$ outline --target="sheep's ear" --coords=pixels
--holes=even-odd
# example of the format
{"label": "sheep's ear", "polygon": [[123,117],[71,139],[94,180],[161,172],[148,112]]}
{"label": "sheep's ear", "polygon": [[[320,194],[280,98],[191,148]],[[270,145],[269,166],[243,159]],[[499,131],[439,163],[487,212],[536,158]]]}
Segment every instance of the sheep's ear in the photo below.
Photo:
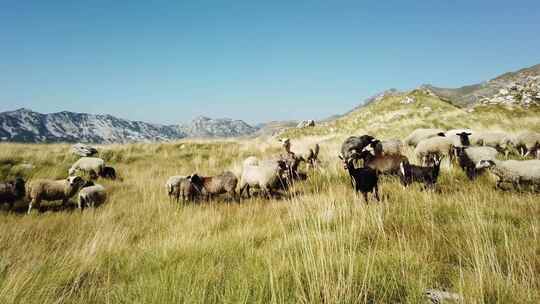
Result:
{"label": "sheep's ear", "polygon": [[468,135],[472,135],[472,133],[464,133],[464,134],[470,136]]}
{"label": "sheep's ear", "polygon": [[342,155],[338,155],[338,158],[342,160],[343,160],[343,159]]}

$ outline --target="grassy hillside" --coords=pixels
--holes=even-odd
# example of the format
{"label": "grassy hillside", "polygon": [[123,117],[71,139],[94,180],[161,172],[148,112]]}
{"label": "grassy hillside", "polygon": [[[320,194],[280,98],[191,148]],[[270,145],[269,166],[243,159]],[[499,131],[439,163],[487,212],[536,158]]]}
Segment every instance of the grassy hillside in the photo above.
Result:
{"label": "grassy hillside", "polygon": [[[315,128],[295,129],[289,129],[283,136],[295,138],[311,135],[373,134],[382,138],[407,136],[413,129],[425,127],[434,127],[446,129],[461,128],[486,129],[494,129],[515,132],[525,129],[540,131],[540,107],[529,108],[496,106],[476,106],[472,112],[459,108],[421,90],[417,90],[410,93],[396,96],[388,96],[378,101],[373,102],[336,120],[319,124]],[[409,104],[401,103],[407,97],[414,98],[416,102]]]}
{"label": "grassy hillside", "polygon": [[[444,165],[437,192],[423,191],[418,185],[404,190],[395,178],[383,178],[381,185],[382,202],[365,205],[352,192],[349,179],[336,158],[341,136],[368,132],[384,137],[399,137],[420,126],[461,127],[532,128],[538,130],[538,117],[531,112],[514,110],[510,116],[505,109],[478,109],[470,114],[417,91],[418,103],[403,106],[397,97],[379,102],[324,126],[287,132],[294,138],[292,147],[317,141],[322,143],[322,167],[290,191],[289,195],[271,201],[255,198],[236,203],[224,198],[208,203],[181,205],[169,202],[163,185],[169,175],[197,173],[209,175],[228,169],[238,172],[241,161],[249,155],[270,157],[280,152],[276,139],[258,139],[235,141],[182,141],[174,143],[99,146],[101,156],[118,170],[124,181],[99,181],[108,189],[110,196],[107,205],[81,213],[73,209],[58,211],[55,204],[43,204],[44,212],[25,215],[26,206],[21,202],[14,212],[0,211],[0,303],[416,303],[424,301],[424,289],[431,288],[449,290],[463,295],[465,303],[540,303],[540,207],[538,194],[527,192],[520,193],[495,190],[492,178],[486,175],[471,184],[459,169]],[[27,178],[48,177],[63,178],[75,157],[70,154],[68,145],[34,145],[0,144],[0,180],[21,174]],[[407,150],[406,155],[413,160],[412,150]]]}

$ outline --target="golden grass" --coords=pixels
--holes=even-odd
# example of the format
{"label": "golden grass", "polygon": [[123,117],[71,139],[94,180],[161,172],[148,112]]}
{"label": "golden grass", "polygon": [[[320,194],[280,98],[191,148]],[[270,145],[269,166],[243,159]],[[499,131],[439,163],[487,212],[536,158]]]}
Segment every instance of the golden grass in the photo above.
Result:
{"label": "golden grass", "polygon": [[[208,203],[181,205],[170,203],[163,185],[168,176],[198,172],[209,176],[236,167],[248,154],[269,157],[279,153],[279,143],[274,139],[260,139],[241,141],[182,141],[173,143],[102,146],[100,156],[117,169],[124,182],[99,181],[109,190],[110,199],[103,207],[81,213],[77,211],[50,211],[24,216],[25,205],[18,206],[22,213],[0,211],[0,303],[359,303],[416,303],[424,301],[423,293],[426,288],[445,289],[462,294],[466,303],[538,303],[540,299],[540,207],[538,194],[497,191],[490,177],[486,175],[471,184],[459,169],[448,167],[443,170],[438,192],[422,191],[417,185],[404,190],[395,178],[383,178],[381,185],[382,202],[365,205],[352,192],[349,179],[336,158],[340,137],[306,138],[304,142],[322,141],[322,168],[311,175],[309,180],[295,185],[287,198],[268,200],[255,198],[236,203],[222,199]],[[43,177],[62,178],[75,157],[69,154],[69,145],[34,145],[0,144],[0,172],[2,179],[20,173],[29,178]],[[21,169],[20,163],[32,163],[34,170]]]}

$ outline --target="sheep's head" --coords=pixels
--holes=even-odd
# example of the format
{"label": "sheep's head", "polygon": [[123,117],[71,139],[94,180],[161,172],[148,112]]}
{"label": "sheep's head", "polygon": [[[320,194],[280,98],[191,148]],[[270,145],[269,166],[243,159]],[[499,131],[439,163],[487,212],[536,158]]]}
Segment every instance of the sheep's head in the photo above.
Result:
{"label": "sheep's head", "polygon": [[458,133],[455,135],[459,136],[461,144],[464,146],[470,146],[470,143],[469,136],[473,134],[472,133],[464,132],[460,132],[462,133]]}
{"label": "sheep's head", "polygon": [[492,168],[496,165],[494,161],[492,160],[480,160],[476,165],[476,169],[491,168]]}
{"label": "sheep's head", "polygon": [[67,182],[68,180],[70,186],[74,187],[75,186],[82,186],[84,184],[84,180],[79,176],[70,176],[67,178]]}

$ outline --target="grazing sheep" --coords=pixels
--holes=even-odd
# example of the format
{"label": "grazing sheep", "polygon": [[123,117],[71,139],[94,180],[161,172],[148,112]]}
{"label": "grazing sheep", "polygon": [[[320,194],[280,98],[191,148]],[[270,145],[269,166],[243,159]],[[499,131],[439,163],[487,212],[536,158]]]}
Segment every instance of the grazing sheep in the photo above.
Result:
{"label": "grazing sheep", "polygon": [[[368,203],[368,197],[366,193],[373,192],[377,201],[379,201],[378,184],[378,178],[377,171],[369,167],[359,168],[354,168],[354,159],[350,158],[349,160],[345,162],[345,168],[348,172],[351,178],[352,184],[356,192],[362,192],[363,196],[365,202]],[[345,159],[339,154],[339,158],[345,161]]]}
{"label": "grazing sheep", "polygon": [[91,157],[82,157],[74,163],[71,167],[68,172],[70,176],[75,174],[77,171],[81,171],[85,173],[89,174],[92,179],[96,179],[99,175],[100,177],[105,167],[105,163],[103,159],[99,158]]}
{"label": "grazing sheep", "polygon": [[70,198],[74,196],[80,188],[84,185],[85,181],[79,176],[70,176],[66,179],[56,180],[39,179],[30,182],[27,188],[26,194],[30,201],[28,209],[28,214],[30,214],[32,207],[40,208],[39,207],[42,200],[51,201],[62,200],[62,205],[65,206]]}
{"label": "grazing sheep", "polygon": [[515,138],[516,143],[516,147],[522,156],[533,155],[537,158],[540,158],[540,152],[539,154],[540,146],[540,133],[530,131],[526,131],[517,135],[516,140]]}
{"label": "grazing sheep", "polygon": [[346,139],[343,143],[341,147],[341,151],[340,158],[344,160],[344,165],[346,165],[352,157],[355,157],[373,142],[375,138],[369,135],[363,135],[358,137],[356,136],[352,136]]}
{"label": "grazing sheep", "polygon": [[105,202],[107,198],[107,194],[105,189],[102,185],[97,184],[81,188],[78,195],[78,207],[82,212],[85,207],[89,207],[93,208]]}
{"label": "grazing sheep", "polygon": [[514,160],[498,161],[500,160],[480,160],[475,168],[479,169],[488,168],[494,175],[498,177],[497,184],[497,188],[502,188],[503,183],[511,183],[515,189],[520,189],[522,185],[532,185],[539,191],[540,179],[540,160],[526,160],[522,161]]}
{"label": "grazing sheep", "polygon": [[513,142],[515,142],[515,138],[511,135],[505,132],[497,131],[484,131],[482,132],[475,132],[470,136],[470,140],[472,145],[489,146],[494,148],[501,153],[508,155],[509,149],[512,145]]}
{"label": "grazing sheep", "polygon": [[207,200],[213,198],[213,196],[226,193],[229,193],[233,199],[237,199],[236,193],[236,189],[238,182],[237,178],[231,171],[227,171],[219,175],[210,177],[202,177],[193,179],[193,176],[198,176],[197,174],[193,175],[191,180],[200,190],[201,188],[201,193],[206,196]]}
{"label": "grazing sheep", "polygon": [[402,155],[393,154],[387,155],[374,155],[368,151],[363,151],[358,155],[358,159],[363,159],[364,163],[364,167],[368,167],[374,169],[380,174],[399,174],[400,163],[404,161],[409,161],[406,157]]}
{"label": "grazing sheep", "polygon": [[407,162],[401,162],[400,167],[400,180],[403,186],[407,186],[414,182],[418,182],[424,184],[430,188],[434,188],[438,178],[440,171],[441,158],[435,157],[433,166],[424,167],[411,164]]}
{"label": "grazing sheep", "polygon": [[113,167],[105,166],[102,171],[100,175],[103,178],[114,180],[117,178],[116,171]]}
{"label": "grazing sheep", "polygon": [[[202,183],[199,176],[195,174],[196,175],[190,176],[172,176],[167,180],[166,184],[166,188],[170,201],[174,200],[179,203],[181,197],[183,202],[188,201],[193,201],[200,192],[200,188],[196,185],[200,185]],[[191,181],[194,180],[195,182]]]}
{"label": "grazing sheep", "polygon": [[240,181],[240,198],[244,190],[246,190],[248,198],[250,197],[250,187],[257,186],[268,196],[272,195],[275,188],[279,187],[282,182],[282,174],[287,170],[287,166],[283,160],[277,160],[273,161],[260,161],[258,165],[246,164],[244,166]]}
{"label": "grazing sheep", "polygon": [[457,158],[460,166],[465,172],[468,178],[472,180],[477,176],[482,173],[483,170],[476,168],[476,164],[481,160],[495,160],[498,153],[496,149],[491,147],[456,147],[455,149]]}
{"label": "grazing sheep", "polygon": [[0,183],[0,204],[5,203],[9,204],[9,209],[12,209],[15,201],[22,199],[25,195],[25,181],[19,177],[14,180]]}
{"label": "grazing sheep", "polygon": [[397,139],[392,139],[390,140],[381,141],[379,140],[374,140],[370,145],[376,155],[386,154],[387,155],[394,154],[398,154],[399,156],[402,152],[402,144],[401,140]]}
{"label": "grazing sheep", "polygon": [[320,147],[318,143],[311,147],[305,147],[302,149],[295,148],[297,149],[292,150],[291,143],[289,138],[278,139],[282,144],[284,149],[287,154],[292,154],[301,160],[306,162],[308,168],[314,168],[318,161],[318,156],[320,149]]}
{"label": "grazing sheep", "polygon": [[445,130],[439,129],[430,129],[421,128],[414,130],[410,135],[405,138],[404,143],[407,145],[412,146],[416,146],[422,141],[429,138],[444,135]]}
{"label": "grazing sheep", "polygon": [[415,154],[422,164],[424,165],[428,164],[428,155],[435,155],[440,158],[444,156],[448,156],[451,161],[453,158],[452,150],[453,152],[454,143],[451,138],[443,136],[436,136],[426,139],[425,139],[418,143],[414,151]]}

